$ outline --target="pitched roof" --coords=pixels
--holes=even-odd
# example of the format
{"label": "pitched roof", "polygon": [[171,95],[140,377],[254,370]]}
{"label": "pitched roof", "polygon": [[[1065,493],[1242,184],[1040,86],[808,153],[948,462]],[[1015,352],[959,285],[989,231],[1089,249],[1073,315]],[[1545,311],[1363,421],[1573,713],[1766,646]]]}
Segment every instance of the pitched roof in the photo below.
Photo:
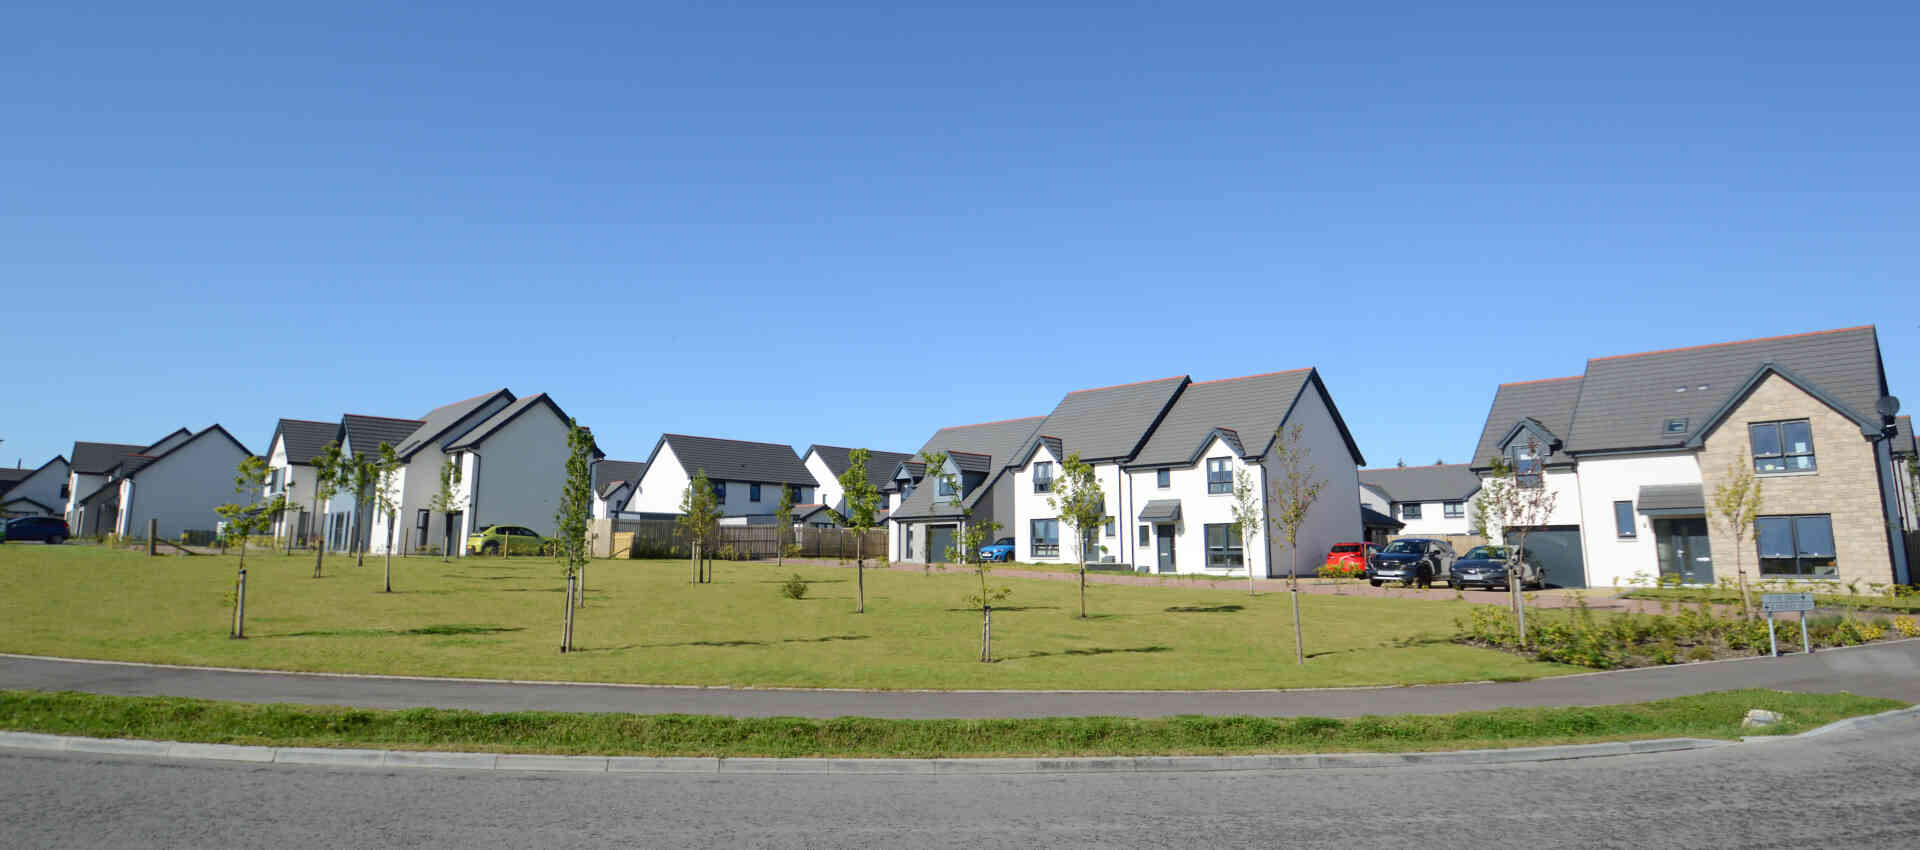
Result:
{"label": "pitched roof", "polygon": [[326,444],[338,437],[341,423],[281,418],[278,422],[275,432],[268,445],[269,453],[275,441],[284,439],[289,464],[309,464],[324,448]]}
{"label": "pitched roof", "polygon": [[118,444],[87,442],[74,442],[72,450],[71,471],[86,474],[104,474],[118,464],[128,455],[140,452],[147,445]]}
{"label": "pitched roof", "polygon": [[1404,528],[1404,523],[1362,504],[1361,511],[1363,526],[1372,527]]}
{"label": "pitched roof", "polygon": [[1011,466],[1024,463],[1040,445],[1040,435],[1058,440],[1066,452],[1079,454],[1083,461],[1122,459],[1133,456],[1142,446],[1189,379],[1181,375],[1161,379],[1069,392],[1035,431],[1035,435],[1004,463]]}
{"label": "pitched roof", "polygon": [[[3,493],[30,477],[56,464],[68,465],[66,458],[60,455],[56,455],[40,466],[32,469],[10,470],[0,471],[5,473],[18,472],[18,476],[8,479],[0,479],[0,493]],[[65,480],[64,473],[61,481]]]}
{"label": "pitched roof", "polygon": [[[996,470],[1008,464],[1016,451],[1028,444],[1046,417],[1036,416],[960,426],[951,426],[938,430],[923,446],[919,454],[945,452],[962,471],[986,473],[988,479],[966,496],[965,503],[976,504],[993,484]],[[928,517],[957,516],[961,508],[948,501],[935,506],[936,486],[915,487],[913,493],[890,515],[897,520]]]}
{"label": "pitched roof", "polygon": [[51,506],[45,505],[33,499],[22,496],[9,499],[0,498],[0,505],[15,505],[23,503],[37,507],[50,514],[55,514],[59,512],[59,509]]}
{"label": "pitched roof", "polygon": [[661,445],[671,446],[674,455],[689,477],[704,469],[710,480],[792,484],[819,486],[789,445],[665,433],[661,438],[649,460],[649,465],[657,462]]}
{"label": "pitched roof", "polygon": [[1422,502],[1463,500],[1480,489],[1480,480],[1466,463],[1430,466],[1365,469],[1359,471],[1359,483],[1373,487],[1395,502]]}
{"label": "pitched roof", "polygon": [[340,428],[344,438],[341,442],[343,450],[350,447],[354,453],[372,456],[380,443],[386,443],[397,448],[424,425],[422,421],[352,414],[347,414],[342,417]]}
{"label": "pitched roof", "polygon": [[140,470],[153,465],[205,437],[217,436],[226,439],[243,454],[254,456],[250,450],[222,426],[216,423],[194,434],[187,439],[159,453],[151,455],[141,454],[131,455],[122,462],[120,478],[135,477]]}
{"label": "pitched roof", "polygon": [[1910,416],[1903,415],[1896,417],[1896,431],[1890,442],[1891,451],[1896,455],[1905,456],[1916,455],[1916,449],[1920,449],[1920,442],[1916,441]]}
{"label": "pitched roof", "polygon": [[1582,380],[1580,376],[1501,384],[1497,390],[1481,435],[1467,464],[1471,469],[1485,469],[1489,459],[1502,453],[1499,444],[1519,421],[1531,417],[1549,432],[1564,441],[1570,432],[1576,403],[1580,397]]}
{"label": "pitched roof", "polygon": [[38,469],[16,468],[0,468],[0,493],[3,493],[19,482],[32,475]]}
{"label": "pitched roof", "polygon": [[430,443],[460,436],[452,430],[475,412],[503,397],[510,402],[515,398],[511,392],[502,388],[435,408],[420,418],[417,430],[400,441],[394,442],[397,455],[403,459],[409,458]]}
{"label": "pitched roof", "polygon": [[1193,383],[1187,386],[1129,466],[1189,465],[1210,440],[1215,429],[1225,429],[1241,440],[1242,452],[1252,452],[1254,457],[1263,456],[1285,416],[1308,383],[1312,369],[1297,370]]}
{"label": "pitched roof", "polygon": [[[871,450],[867,468],[868,482],[877,488],[888,483],[899,465],[913,458],[912,454],[888,451]],[[817,453],[836,478],[845,472],[851,464],[850,458],[851,448],[814,444],[802,456],[809,453]]]}
{"label": "pitched roof", "polygon": [[[571,419],[545,392],[513,401],[476,425],[447,445],[447,449],[471,448],[479,445],[494,433],[529,411],[541,407],[549,409],[559,421],[564,430]],[[605,455],[595,445],[592,450],[595,457],[600,457]]]}
{"label": "pitched roof", "polygon": [[630,461],[604,460],[594,466],[594,487],[597,492],[603,492],[608,484],[618,482],[637,482],[643,477],[647,464],[643,461]]}
{"label": "pitched roof", "polygon": [[[1591,359],[1588,363],[1570,433],[1564,434],[1570,451],[1578,453],[1624,449],[1679,448],[1739,393],[1762,365],[1772,364],[1811,384],[1847,415],[1859,421],[1878,421],[1874,405],[1886,392],[1876,330],[1871,326],[1860,327]],[[1682,432],[1668,432],[1664,426],[1671,419],[1687,420]]]}

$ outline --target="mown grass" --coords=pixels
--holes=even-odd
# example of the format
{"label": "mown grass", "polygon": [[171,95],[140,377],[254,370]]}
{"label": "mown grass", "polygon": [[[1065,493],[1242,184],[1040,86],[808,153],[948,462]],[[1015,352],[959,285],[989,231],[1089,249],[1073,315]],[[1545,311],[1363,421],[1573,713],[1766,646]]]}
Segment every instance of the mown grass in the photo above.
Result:
{"label": "mown grass", "polygon": [[[855,614],[852,568],[720,562],[712,584],[691,586],[685,561],[596,561],[589,567],[587,605],[577,616],[574,653],[557,653],[564,581],[558,564],[537,558],[394,559],[394,593],[383,593],[379,558],[355,568],[347,558],[330,558],[323,579],[313,579],[311,555],[250,555],[246,640],[228,639],[236,557],[153,557],[89,546],[0,546],[1,651],[117,660],[307,671],[665,684],[922,689],[1191,689],[1311,687],[1527,679],[1575,670],[1454,642],[1455,621],[1468,604],[1449,600],[1303,595],[1307,665],[1295,665],[1287,594],[1248,596],[1239,585],[1090,586],[1090,619],[1080,619],[1074,582],[999,577],[1014,593],[993,615],[995,664],[978,663],[980,616],[962,601],[979,586],[969,572],[867,571],[867,614]],[[795,572],[813,583],[804,600],[784,599],[780,587]]]}
{"label": "mown grass", "polygon": [[168,697],[123,697],[64,692],[0,691],[0,728],[51,734],[251,745],[646,756],[879,757],[1089,756],[1397,751],[1476,749],[1674,737],[1736,738],[1746,710],[1759,707],[1781,713],[1786,719],[1766,734],[1792,734],[1843,718],[1903,707],[1894,700],[1849,695],[1743,690],[1626,705],[1566,708],[1517,708],[1454,714],[1337,719],[1180,716],[1160,719],[1100,717],[969,720],[734,718],[694,715],[573,714],[541,712],[485,713],[435,709],[389,711],[313,706],[243,704]]}

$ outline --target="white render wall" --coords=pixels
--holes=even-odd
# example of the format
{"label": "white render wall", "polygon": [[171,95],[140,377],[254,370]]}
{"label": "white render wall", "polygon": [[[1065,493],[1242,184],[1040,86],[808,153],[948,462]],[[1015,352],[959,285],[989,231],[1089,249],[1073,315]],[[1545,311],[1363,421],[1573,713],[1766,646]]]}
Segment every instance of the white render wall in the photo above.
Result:
{"label": "white render wall", "polygon": [[221,505],[246,499],[234,491],[234,477],[239,464],[250,455],[218,433],[208,433],[178,448],[166,457],[137,471],[132,478],[124,480],[121,505],[121,534],[145,535],[149,519],[158,519],[158,535],[171,539],[188,530],[213,530],[220,520],[215,509]]}
{"label": "white render wall", "polygon": [[[1169,468],[1169,488],[1157,487],[1157,468],[1129,470],[1128,516],[1120,531],[1128,536],[1126,552],[1135,568],[1158,572],[1158,544],[1155,530],[1150,527],[1147,545],[1138,545],[1140,525],[1139,514],[1151,500],[1178,499],[1181,504],[1181,517],[1175,524],[1174,568],[1177,573],[1208,574],[1245,574],[1241,567],[1210,569],[1206,568],[1204,525],[1233,523],[1233,494],[1208,494],[1206,459],[1228,456],[1236,476],[1243,470],[1249,474],[1256,491],[1261,487],[1260,467],[1237,456],[1217,438],[1211,440],[1199,460],[1190,466]],[[1262,527],[1243,542],[1243,550],[1256,575],[1268,575],[1271,569],[1268,548],[1263,543],[1270,537],[1263,506]]]}
{"label": "white render wall", "polygon": [[[1043,442],[1027,464],[1012,471],[1013,529],[1002,529],[1001,536],[1015,537],[1013,560],[1044,563],[1078,563],[1079,544],[1065,522],[1060,523],[1058,555],[1051,557],[1034,557],[1031,548],[1031,520],[1057,517],[1057,512],[1049,503],[1051,494],[1033,492],[1034,464],[1042,462],[1052,462],[1055,482],[1065,478],[1064,459],[1056,457]],[[1103,492],[1107,516],[1114,517],[1119,526],[1119,509],[1123,472],[1116,463],[1093,463],[1095,479]],[[1120,529],[1112,536],[1104,535],[1105,528],[1096,529],[1096,543],[1106,551],[1088,552],[1087,561],[1098,562],[1105,556],[1112,556],[1116,562],[1124,562],[1118,538]]]}
{"label": "white render wall", "polygon": [[[40,469],[7,491],[3,500],[30,499],[54,511],[62,511],[65,502],[59,495],[61,486],[67,482],[70,472],[68,465],[64,463],[55,463]],[[37,513],[38,509],[27,508]]]}
{"label": "white render wall", "polygon": [[[1447,518],[1444,513],[1445,501],[1432,501],[1420,503],[1421,516],[1417,519],[1408,519],[1401,514],[1401,503],[1394,503],[1392,515],[1406,525],[1395,537],[1409,537],[1459,535],[1469,535],[1471,531],[1471,516],[1474,499],[1462,500],[1460,518]],[[1367,492],[1363,486],[1362,493]]]}
{"label": "white render wall", "polygon": [[[1546,524],[1552,526],[1573,526],[1581,524],[1583,517],[1581,475],[1573,468],[1549,468],[1544,474],[1544,483],[1555,495],[1555,503]],[[1488,530],[1490,541],[1499,538],[1498,529],[1492,526]],[[1491,477],[1483,474],[1482,479],[1483,488],[1481,494],[1485,492],[1484,485]],[[1581,460],[1581,468],[1590,461]],[[1607,526],[1611,529],[1611,519]]]}
{"label": "white render wall", "polygon": [[[837,478],[817,452],[810,451],[804,461],[804,466],[818,483],[817,492],[819,498],[815,500],[807,499],[801,501],[817,501],[830,507],[836,506],[843,496],[843,491]],[[729,496],[731,497],[731,485],[729,485]]]}
{"label": "white render wall", "polygon": [[[1644,485],[1699,485],[1702,481],[1696,455],[1690,451],[1658,454],[1583,458],[1578,465],[1578,490],[1582,504],[1581,525],[1585,564],[1589,587],[1625,585],[1639,572],[1651,580],[1659,576],[1659,565],[1651,519],[1639,514],[1638,491]],[[1634,502],[1635,538],[1619,538],[1612,505],[1616,501]],[[1731,575],[1732,553],[1725,553],[1725,565],[1721,564],[1722,553],[1713,552],[1715,575]]]}
{"label": "white render wall", "polygon": [[76,534],[83,533],[80,527],[81,523],[78,514],[80,510],[79,502],[96,491],[105,480],[105,475],[74,472],[70,471],[68,480],[69,496],[61,507],[64,515],[68,521],[71,529]]}
{"label": "white render wall", "polygon": [[629,501],[628,511],[649,513],[676,514],[680,512],[681,499],[690,481],[690,476],[685,472],[673,451],[670,443],[662,442],[658,452],[649,461],[638,490]]}
{"label": "white render wall", "polygon": [[[1322,395],[1308,386],[1282,426],[1290,432],[1295,424],[1302,426],[1301,445],[1317,479],[1326,483],[1296,534],[1295,552],[1289,554],[1284,538],[1269,526],[1267,538],[1271,568],[1268,577],[1284,576],[1294,569],[1301,575],[1315,576],[1334,543],[1364,540],[1360,509],[1358,466]],[[1267,491],[1271,494],[1281,479],[1270,451],[1264,462],[1268,470]],[[1241,434],[1243,444],[1265,445],[1266,436]]]}

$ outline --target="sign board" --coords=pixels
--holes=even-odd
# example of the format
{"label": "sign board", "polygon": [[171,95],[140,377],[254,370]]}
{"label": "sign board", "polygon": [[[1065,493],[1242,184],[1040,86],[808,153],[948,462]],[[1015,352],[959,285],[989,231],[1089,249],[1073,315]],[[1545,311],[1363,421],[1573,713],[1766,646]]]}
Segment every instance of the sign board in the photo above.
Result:
{"label": "sign board", "polygon": [[1813,593],[1785,593],[1783,594],[1763,594],[1763,612],[1769,614],[1787,612],[1801,612],[1812,611],[1815,606]]}

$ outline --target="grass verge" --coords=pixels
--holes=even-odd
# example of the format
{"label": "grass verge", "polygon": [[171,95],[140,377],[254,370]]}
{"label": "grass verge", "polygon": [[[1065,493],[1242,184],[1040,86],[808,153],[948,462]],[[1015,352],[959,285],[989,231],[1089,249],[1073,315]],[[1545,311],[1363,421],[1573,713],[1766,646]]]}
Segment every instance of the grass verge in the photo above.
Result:
{"label": "grass verge", "polygon": [[573,714],[544,712],[483,713],[441,709],[375,710],[315,706],[250,704],[167,697],[120,697],[68,692],[0,691],[0,729],[52,734],[249,745],[635,756],[802,757],[895,757],[1090,756],[1421,751],[1497,748],[1673,737],[1737,738],[1741,719],[1750,708],[1772,709],[1787,718],[1767,733],[1792,734],[1843,718],[1900,708],[1898,701],[1853,695],[1741,690],[1611,707],[1515,708],[1444,715],[1370,716],[1350,719],[1181,716],[1155,719],[1100,717],[964,720],[737,718],[696,715]]}

